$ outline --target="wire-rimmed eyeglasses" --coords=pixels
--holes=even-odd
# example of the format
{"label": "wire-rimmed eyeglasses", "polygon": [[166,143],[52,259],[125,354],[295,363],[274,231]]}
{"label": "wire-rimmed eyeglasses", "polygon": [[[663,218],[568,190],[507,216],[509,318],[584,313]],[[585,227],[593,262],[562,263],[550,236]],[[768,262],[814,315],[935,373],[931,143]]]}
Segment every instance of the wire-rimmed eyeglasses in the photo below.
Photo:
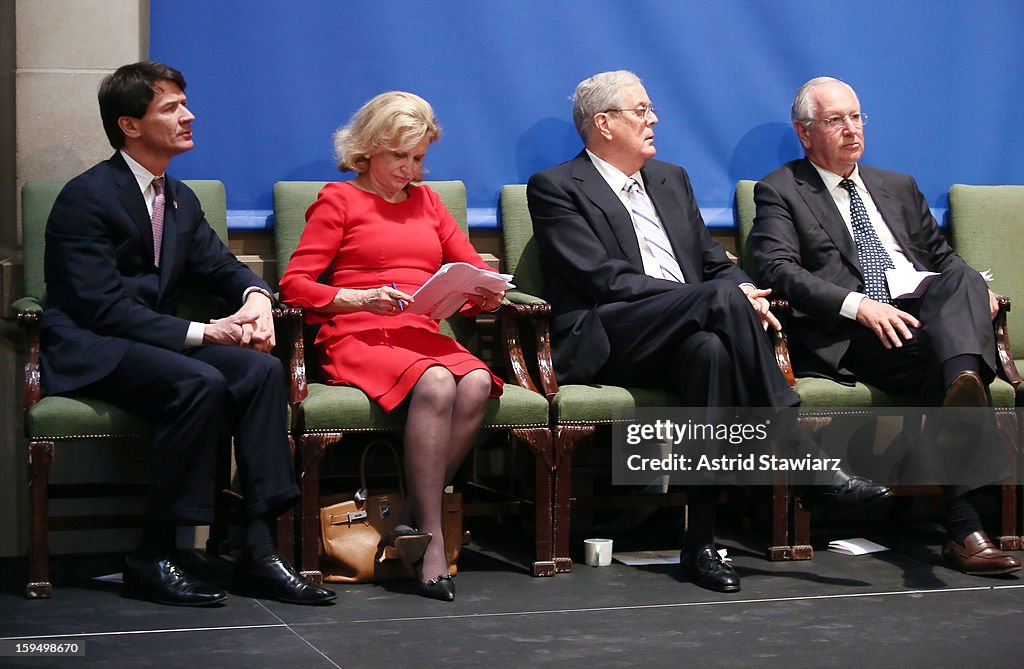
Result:
{"label": "wire-rimmed eyeglasses", "polygon": [[834,115],[818,120],[826,129],[833,130],[844,128],[848,120],[855,128],[859,128],[866,124],[868,120],[867,113],[857,113],[842,115]]}
{"label": "wire-rimmed eyeglasses", "polygon": [[656,108],[653,104],[643,105],[634,108],[622,109],[608,109],[601,113],[618,112],[632,112],[638,116],[641,120],[646,121],[650,114],[656,114]]}

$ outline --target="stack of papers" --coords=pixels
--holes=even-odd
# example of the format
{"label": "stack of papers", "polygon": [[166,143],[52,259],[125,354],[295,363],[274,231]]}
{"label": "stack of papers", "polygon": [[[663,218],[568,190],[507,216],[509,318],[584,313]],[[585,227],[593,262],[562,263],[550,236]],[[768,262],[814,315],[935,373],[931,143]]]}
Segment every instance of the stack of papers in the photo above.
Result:
{"label": "stack of papers", "polygon": [[846,555],[861,555],[888,550],[888,548],[863,538],[856,538],[852,539],[831,541],[828,546],[828,550],[834,552]]}
{"label": "stack of papers", "polygon": [[[621,552],[613,553],[612,558],[620,563],[631,566],[639,566],[665,564],[678,564],[680,554],[679,549],[669,549],[671,550],[649,551]],[[722,548],[717,551],[722,558],[728,562],[732,559],[728,558],[727,549]]]}
{"label": "stack of papers", "polygon": [[466,293],[477,293],[477,288],[483,288],[494,293],[499,293],[515,287],[511,282],[512,276],[478,268],[463,262],[444,264],[413,296],[414,302],[405,309],[410,313],[427,315],[430,319],[439,320],[449,317],[460,309],[467,300]]}

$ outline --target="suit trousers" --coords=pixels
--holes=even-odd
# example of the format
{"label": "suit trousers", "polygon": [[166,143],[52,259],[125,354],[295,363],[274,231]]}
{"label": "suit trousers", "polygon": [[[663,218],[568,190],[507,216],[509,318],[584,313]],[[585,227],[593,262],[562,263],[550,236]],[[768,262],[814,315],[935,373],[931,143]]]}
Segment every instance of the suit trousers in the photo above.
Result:
{"label": "suit trousers", "polygon": [[664,387],[681,397],[683,406],[704,407],[761,407],[782,408],[798,405],[799,399],[779,371],[770,340],[747,297],[737,285],[727,280],[714,280],[698,284],[680,284],[677,288],[632,302],[620,302],[598,306],[598,313],[609,339],[611,350],[609,359],[598,375],[598,380],[625,385]]}
{"label": "suit trousers", "polygon": [[268,354],[237,347],[212,345],[191,348],[181,353],[142,343],[134,343],[112,373],[76,393],[96,397],[152,420],[155,424],[149,477],[148,512],[151,519],[203,525],[213,520],[217,447],[233,435],[235,460],[248,518],[281,512],[299,496],[287,434],[286,391],[283,368],[279,360]]}
{"label": "suit trousers", "polygon": [[988,385],[995,377],[996,349],[986,282],[976,270],[965,267],[947,270],[936,277],[919,299],[897,301],[897,307],[914,315],[922,323],[920,328],[912,329],[914,337],[899,348],[886,349],[874,332],[856,322],[850,322],[850,346],[841,363],[861,380],[886,390],[917,395],[925,406],[940,406],[946,387],[952,379],[943,377],[942,364],[958,356],[967,355],[978,360],[982,379]]}

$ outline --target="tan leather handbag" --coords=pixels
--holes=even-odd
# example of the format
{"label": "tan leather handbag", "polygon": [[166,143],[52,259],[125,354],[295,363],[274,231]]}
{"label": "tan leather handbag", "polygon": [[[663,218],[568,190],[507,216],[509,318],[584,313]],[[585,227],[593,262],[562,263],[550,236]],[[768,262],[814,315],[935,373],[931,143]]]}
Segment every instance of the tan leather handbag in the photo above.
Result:
{"label": "tan leather handbag", "polygon": [[[321,508],[320,514],[322,559],[322,570],[325,581],[337,583],[362,583],[415,578],[414,568],[398,559],[384,559],[380,539],[394,528],[394,519],[400,514],[405,497],[403,470],[397,450],[388,442],[375,440],[365,448],[360,461],[360,489],[344,496],[343,501]],[[450,564],[449,573],[453,575],[457,572],[457,562],[464,540],[462,529],[462,498],[460,493],[445,493],[442,507],[445,548]],[[397,472],[398,490],[369,491],[367,487],[367,469],[373,453],[385,447],[390,452]]]}

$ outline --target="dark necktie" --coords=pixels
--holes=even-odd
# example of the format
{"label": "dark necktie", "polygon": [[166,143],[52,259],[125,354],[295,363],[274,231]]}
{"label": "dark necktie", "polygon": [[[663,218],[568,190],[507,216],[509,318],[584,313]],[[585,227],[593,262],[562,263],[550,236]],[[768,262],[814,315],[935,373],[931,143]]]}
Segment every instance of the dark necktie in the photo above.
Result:
{"label": "dark necktie", "polygon": [[852,229],[865,286],[865,292],[868,297],[876,301],[888,304],[892,303],[885,275],[885,270],[895,268],[892,260],[882,244],[872,225],[865,207],[852,180],[844,178],[839,185],[849,192],[850,198],[850,212]]}
{"label": "dark necktie", "polygon": [[154,257],[154,265],[159,267],[164,223],[165,203],[165,182],[164,177],[158,177],[152,180],[155,196],[151,220],[153,237]]}

